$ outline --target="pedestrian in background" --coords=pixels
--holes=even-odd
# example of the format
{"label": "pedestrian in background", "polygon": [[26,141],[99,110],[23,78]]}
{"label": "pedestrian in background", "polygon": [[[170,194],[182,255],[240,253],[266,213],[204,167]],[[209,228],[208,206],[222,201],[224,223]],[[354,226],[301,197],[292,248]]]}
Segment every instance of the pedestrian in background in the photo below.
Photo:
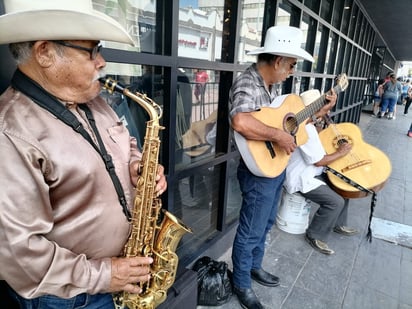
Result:
{"label": "pedestrian in background", "polygon": [[380,118],[384,117],[385,114],[388,109],[388,113],[387,118],[390,120],[394,119],[395,115],[394,116],[395,107],[397,103],[398,98],[401,94],[402,88],[401,82],[397,81],[396,77],[394,73],[393,72],[390,76],[390,80],[383,85],[383,91],[381,107],[380,114]]}

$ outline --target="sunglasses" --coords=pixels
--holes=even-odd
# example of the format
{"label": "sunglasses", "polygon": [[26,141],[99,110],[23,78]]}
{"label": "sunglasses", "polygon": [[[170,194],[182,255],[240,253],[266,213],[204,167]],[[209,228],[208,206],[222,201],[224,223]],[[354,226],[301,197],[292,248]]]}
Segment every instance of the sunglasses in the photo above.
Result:
{"label": "sunglasses", "polygon": [[289,65],[290,69],[291,70],[295,70],[295,67],[297,63],[296,62],[292,63],[285,60],[283,61],[285,62]]}
{"label": "sunglasses", "polygon": [[53,42],[59,45],[71,48],[88,52],[90,55],[90,60],[95,60],[98,54],[100,53],[102,46],[100,43],[96,45],[92,48],[87,48],[82,46],[76,45],[66,42],[65,41],[55,40]]}

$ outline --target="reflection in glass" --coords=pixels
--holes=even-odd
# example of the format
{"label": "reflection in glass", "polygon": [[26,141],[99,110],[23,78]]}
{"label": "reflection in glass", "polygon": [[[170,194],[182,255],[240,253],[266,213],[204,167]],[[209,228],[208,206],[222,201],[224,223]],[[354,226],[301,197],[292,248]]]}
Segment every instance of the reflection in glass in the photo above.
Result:
{"label": "reflection in glass", "polygon": [[215,148],[217,124],[218,94],[218,90],[219,72],[199,69],[180,68],[181,76],[178,82],[176,120],[177,125],[176,144],[176,159],[177,169],[182,168],[186,165],[208,156],[212,156],[215,152]]}
{"label": "reflection in glass", "polygon": [[305,0],[304,3],[304,4],[314,12],[317,13],[319,13],[320,4],[320,0]]}
{"label": "reflection in glass", "polygon": [[[163,106],[163,71],[162,67],[143,65],[136,65],[113,63],[107,63],[106,70],[107,77],[111,77],[129,89],[130,91],[145,94],[151,99],[161,106]],[[140,149],[143,144],[146,127],[146,122],[149,120],[147,112],[137,103],[119,93],[110,94],[106,90],[102,90],[102,95],[115,111],[121,120],[129,130],[130,134],[136,138]]]}
{"label": "reflection in glass", "polygon": [[319,55],[321,43],[323,26],[320,23],[319,26],[316,32],[315,47],[313,55],[313,57],[315,60],[314,64],[313,65],[313,71],[315,72],[319,72],[322,68],[318,65],[322,65],[322,63],[319,63]]}
{"label": "reflection in glass", "polygon": [[348,35],[350,39],[352,39],[354,38],[355,30],[357,25],[358,15],[358,6],[355,4],[353,4],[350,21]]}
{"label": "reflection in glass", "polygon": [[351,15],[353,3],[353,0],[345,0],[342,20],[341,27],[341,32],[345,35],[349,34],[348,33],[349,26],[351,19]]}
{"label": "reflection in glass", "polygon": [[197,169],[192,175],[179,180],[174,192],[175,200],[172,211],[176,216],[180,218],[193,229],[193,233],[183,238],[177,251],[179,257],[188,255],[194,252],[209,239],[211,239],[216,232],[217,219],[218,215],[218,200],[220,183],[219,182],[220,169],[218,165],[210,168]]}
{"label": "reflection in glass", "polygon": [[186,1],[179,1],[179,23],[178,46],[178,56],[183,57],[202,59],[212,61],[217,61],[221,59],[222,41],[223,17],[224,0],[212,1],[214,2],[198,0],[199,1],[192,1],[191,5],[187,6],[183,3]]}
{"label": "reflection in glass", "polygon": [[265,3],[265,0],[258,0],[251,2],[252,1],[242,0],[241,3],[241,8],[242,6],[240,21],[241,24],[240,29],[239,42],[236,44],[238,52],[238,62],[240,63],[255,62],[256,59],[255,56],[247,55],[247,51],[253,50],[261,46],[262,30],[263,19]]}
{"label": "reflection in glass", "polygon": [[[329,74],[333,74],[335,73],[335,68],[337,51],[338,41],[338,36],[335,32],[330,32],[330,34],[328,46],[328,51],[327,58],[325,62],[325,67],[327,67],[327,73]],[[336,73],[340,73],[338,72],[336,72]]]}
{"label": "reflection in glass", "polygon": [[[115,0],[93,0],[93,8],[112,17],[122,25],[137,43],[135,47],[126,44],[111,42],[105,42],[103,43],[105,47],[127,50],[132,50],[140,52],[155,53],[155,48],[156,44],[155,40],[156,26],[156,1],[152,0],[129,1]],[[157,42],[157,46],[161,44],[161,42]]]}
{"label": "reflection in glass", "polygon": [[330,23],[331,21],[332,13],[332,9],[333,3],[331,3],[331,0],[322,0],[321,7],[321,11],[320,16],[326,21]]}
{"label": "reflection in glass", "polygon": [[291,3],[290,5],[289,1],[283,1],[283,2],[279,4],[278,12],[277,13],[276,24],[277,26],[281,25],[288,26],[290,25],[291,15]]}
{"label": "reflection in glass", "polygon": [[332,18],[332,26],[339,30],[342,18],[344,7],[344,0],[335,0],[333,6],[332,11],[333,9]]}
{"label": "reflection in glass", "polygon": [[225,224],[229,224],[238,219],[240,209],[242,201],[242,197],[237,176],[237,169],[239,160],[233,158],[228,161],[228,166],[227,170],[228,176],[228,182],[227,197],[226,220]]}
{"label": "reflection in glass", "polygon": [[[314,48],[315,39],[314,38],[315,34],[313,32],[316,27],[316,21],[306,13],[303,13],[300,28],[303,32],[302,45],[300,46],[311,54],[315,60],[313,64],[308,61],[298,61],[296,70],[304,72],[311,72],[312,68],[316,66],[317,57],[315,57],[315,53],[313,52]],[[302,84],[305,85],[305,82]],[[306,90],[309,88],[305,88]]]}

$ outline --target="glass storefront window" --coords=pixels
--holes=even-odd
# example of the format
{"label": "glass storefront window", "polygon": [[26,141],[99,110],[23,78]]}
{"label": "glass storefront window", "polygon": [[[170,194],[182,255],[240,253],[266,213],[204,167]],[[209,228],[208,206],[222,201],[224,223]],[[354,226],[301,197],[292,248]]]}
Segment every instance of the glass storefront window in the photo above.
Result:
{"label": "glass storefront window", "polygon": [[333,9],[332,18],[332,26],[339,30],[342,18],[343,10],[344,0],[335,0],[333,6],[332,11]]}
{"label": "glass storefront window", "polygon": [[193,68],[180,68],[178,79],[176,118],[176,168],[180,169],[191,163],[215,155],[215,148],[217,124],[217,115],[219,91],[218,92],[219,80],[219,72],[215,71]]}
{"label": "glass storefront window", "polygon": [[239,159],[230,159],[227,164],[228,164],[227,173],[228,171],[228,180],[227,184],[228,186],[227,193],[226,216],[226,224],[229,224],[238,219],[239,213],[241,207],[242,199],[242,195],[240,189],[239,183],[237,177],[237,168],[239,163]]}
{"label": "glass storefront window", "polygon": [[310,72],[316,67],[317,58],[315,48],[316,37],[317,37],[316,33],[316,29],[317,21],[305,13],[303,13],[300,28],[303,32],[302,47],[312,55],[315,61],[312,63],[308,61],[298,61],[297,71]]}
{"label": "glass storefront window", "polygon": [[175,215],[193,229],[193,234],[188,234],[184,236],[177,251],[179,256],[183,256],[195,252],[199,246],[210,240],[216,231],[218,212],[218,201],[220,182],[219,183],[220,171],[219,165],[213,167],[198,169],[192,174],[178,181],[173,193],[175,197],[172,212]]}
{"label": "glass storefront window", "polygon": [[222,41],[224,0],[206,1],[198,0],[197,2],[180,0],[179,3],[179,22],[178,45],[178,56],[191,58],[202,59],[212,61],[217,61],[221,60]]}
{"label": "glass storefront window", "polygon": [[313,57],[315,60],[315,62],[313,64],[313,71],[319,73],[320,69],[321,71],[321,65],[324,63],[319,63],[319,55],[321,44],[322,34],[323,26],[321,25],[319,25],[317,30],[316,32],[315,47],[313,55]]}
{"label": "glass storefront window", "polygon": [[238,54],[238,63],[248,63],[255,62],[257,56],[253,55],[247,55],[247,52],[255,49],[261,46],[262,33],[263,17],[265,4],[265,0],[258,0],[254,1],[246,0],[242,0],[241,3],[242,8],[241,12],[239,41],[236,43]]}
{"label": "glass storefront window", "polygon": [[[345,46],[346,42],[344,38],[340,37],[339,39],[338,37],[337,52],[337,59],[343,59],[345,52]],[[337,61],[335,67],[335,73],[338,74],[343,73],[347,73],[343,70],[345,70],[343,67],[343,61]]]}
{"label": "glass storefront window", "polygon": [[332,10],[333,3],[331,3],[331,0],[322,0],[321,11],[320,16],[326,21],[330,23],[331,22]]}
{"label": "glass storefront window", "polygon": [[[163,68],[154,66],[113,63],[108,62],[106,66],[106,72],[107,76],[115,80],[127,88],[134,93],[138,92],[145,95],[163,108]],[[150,117],[141,105],[133,100],[119,93],[110,94],[107,90],[103,90],[101,94],[118,115],[120,119],[128,129],[131,135],[137,139],[138,145],[141,148],[143,144],[146,127],[146,123]]]}
{"label": "glass storefront window", "polygon": [[160,50],[161,42],[156,42],[155,36],[157,28],[161,26],[156,24],[156,1],[154,0],[126,1],[118,0],[93,0],[93,8],[112,17],[116,20],[123,26],[136,42],[136,46],[133,47],[127,44],[111,42],[104,42],[104,46],[117,49],[128,50],[149,53],[155,53]]}
{"label": "glass storefront window", "polygon": [[276,18],[276,25],[279,26],[281,25],[288,26],[290,25],[291,15],[291,13],[290,13],[292,10],[291,5],[289,1],[282,1],[279,6],[278,11]]}
{"label": "glass storefront window", "polygon": [[[327,65],[325,63],[325,67],[327,67],[327,73],[330,74],[334,74],[335,70],[336,59],[338,48],[337,49],[338,43],[338,35],[331,31],[328,44],[328,54],[327,58],[325,62]],[[340,73],[338,72],[336,72],[336,73]]]}
{"label": "glass storefront window", "polygon": [[319,13],[320,4],[320,0],[305,0],[304,2],[305,6],[306,6],[312,10],[313,12],[318,13]]}
{"label": "glass storefront window", "polygon": [[357,5],[353,3],[353,7],[351,12],[349,28],[348,35],[349,38],[352,39],[354,38],[355,31],[357,26],[358,18],[358,12],[359,10]]}
{"label": "glass storefront window", "polygon": [[341,25],[341,32],[345,35],[349,34],[348,33],[349,25],[351,21],[351,14],[352,10],[353,0],[345,0],[345,1],[342,20]]}
{"label": "glass storefront window", "polygon": [[362,46],[363,45],[362,38],[366,31],[365,26],[366,23],[366,19],[365,18],[361,12],[359,12],[358,20],[355,32],[354,39],[355,42]]}

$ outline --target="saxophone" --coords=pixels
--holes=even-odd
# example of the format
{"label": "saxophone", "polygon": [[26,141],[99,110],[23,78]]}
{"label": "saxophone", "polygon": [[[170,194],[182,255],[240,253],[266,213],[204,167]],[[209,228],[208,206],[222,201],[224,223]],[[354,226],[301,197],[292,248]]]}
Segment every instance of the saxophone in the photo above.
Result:
{"label": "saxophone", "polygon": [[162,114],[161,107],[145,95],[137,92],[133,93],[113,80],[101,78],[99,80],[110,94],[116,91],[128,97],[143,107],[151,118],[147,123],[146,132],[143,146],[140,170],[140,176],[137,182],[133,209],[131,211],[131,233],[124,247],[123,257],[148,256],[154,258],[151,267],[151,277],[149,281],[137,284],[143,289],[141,294],[131,294],[124,291],[113,295],[114,302],[116,308],[141,309],[154,309],[167,298],[167,290],[174,284],[178,262],[178,257],[175,251],[182,236],[187,232],[192,233],[191,229],[169,212],[163,210],[164,215],[159,226],[158,224],[161,207],[161,200],[155,196],[155,190],[160,140],[159,131],[165,128],[158,124]]}

